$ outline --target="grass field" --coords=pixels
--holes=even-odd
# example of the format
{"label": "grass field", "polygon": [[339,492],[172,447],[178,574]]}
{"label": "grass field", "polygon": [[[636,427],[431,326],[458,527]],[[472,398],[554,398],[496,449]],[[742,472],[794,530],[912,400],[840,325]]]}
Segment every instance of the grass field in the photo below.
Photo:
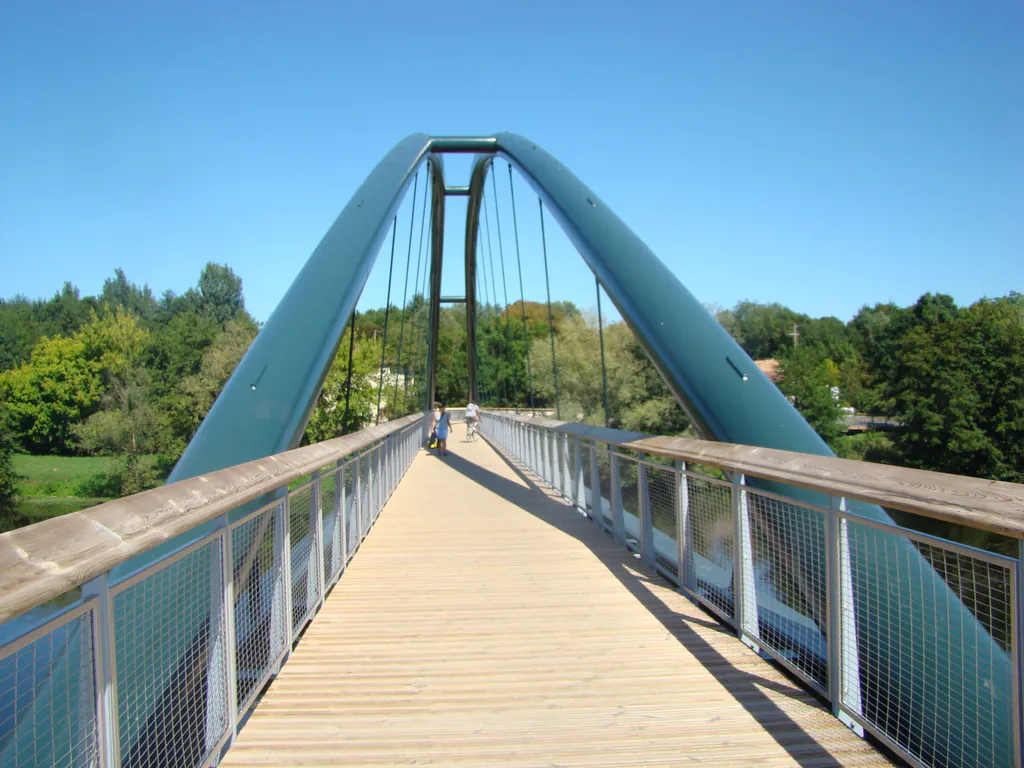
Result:
{"label": "grass field", "polygon": [[115,457],[72,457],[17,455],[13,456],[15,472],[22,477],[19,483],[19,495],[26,499],[36,497],[54,497],[115,498],[118,494],[116,477],[121,461]]}
{"label": "grass field", "polygon": [[[15,454],[13,458],[14,470],[19,475],[16,517],[0,523],[0,530],[18,527],[83,509],[117,498],[119,493],[122,459],[118,457],[80,457],[36,456]],[[143,457],[143,464],[153,468],[154,457]]]}

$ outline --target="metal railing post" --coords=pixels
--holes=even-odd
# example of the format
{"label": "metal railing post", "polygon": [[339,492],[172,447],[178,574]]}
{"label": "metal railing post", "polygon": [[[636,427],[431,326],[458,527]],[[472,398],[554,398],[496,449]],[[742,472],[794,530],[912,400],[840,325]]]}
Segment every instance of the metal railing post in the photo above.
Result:
{"label": "metal railing post", "polygon": [[316,570],[319,574],[309,573],[309,586],[317,589],[317,599],[313,604],[322,603],[325,592],[326,579],[324,574],[325,568],[325,563],[323,555],[323,526],[322,503],[322,470],[317,470],[312,473],[311,498],[311,513],[310,528],[315,552],[311,553],[310,571]]}
{"label": "metal railing post", "polygon": [[1024,762],[1024,701],[1024,650],[1022,646],[1020,634],[1024,623],[1024,565],[1024,540],[1017,540],[1017,559],[1013,589],[1013,609],[1011,639],[1011,645],[1015,667],[1014,683],[1013,688],[1015,765],[1019,768]]}
{"label": "metal railing post", "polygon": [[611,496],[610,502],[611,506],[612,527],[614,538],[621,544],[626,546],[626,533],[621,498],[621,489],[618,456],[614,451],[609,451],[610,462]]}
{"label": "metal railing post", "polygon": [[[833,715],[863,738],[865,730],[846,713],[845,704],[855,713],[861,715],[859,647],[856,631],[856,623],[847,522],[840,514],[844,509],[844,499],[831,495],[826,528],[826,580],[828,663],[828,692]],[[846,632],[847,620],[854,632]]]}
{"label": "metal railing post", "polygon": [[555,445],[553,432],[549,429],[544,429],[545,439],[546,455],[547,459],[545,467],[546,473],[545,479],[550,487],[555,488],[555,474],[556,458],[555,453],[556,449]]}
{"label": "metal railing post", "polygon": [[97,720],[99,763],[101,768],[120,768],[120,752],[116,667],[116,655],[114,639],[113,607],[109,591],[108,573],[104,573],[84,584],[82,589],[83,599],[97,598],[97,608],[93,623],[93,657],[95,681],[95,701]]}
{"label": "metal railing post", "polygon": [[355,464],[355,468],[353,480],[353,491],[354,517],[356,524],[356,549],[360,546],[363,536],[363,501],[362,478],[362,464],[363,458],[361,454],[358,454],[354,460]]}
{"label": "metal railing post", "polygon": [[582,452],[579,435],[574,435],[572,439],[572,461],[571,500],[574,506],[578,509],[585,509],[585,496],[582,489]]}
{"label": "metal railing post", "polygon": [[643,453],[639,453],[637,463],[637,490],[638,494],[639,534],[642,558],[652,569],[656,567],[656,556],[654,540],[653,517],[648,483],[647,468],[643,461],[647,456]]}
{"label": "metal railing post", "polygon": [[755,578],[754,577],[752,541],[747,493],[745,489],[745,478],[742,474],[731,473],[734,526],[734,568],[733,577],[734,607],[737,632],[740,639],[754,650],[761,652],[756,642],[759,638],[758,611]]}
{"label": "metal railing post", "polygon": [[602,530],[605,530],[603,502],[601,492],[601,487],[599,471],[598,452],[597,442],[593,441],[590,447],[591,479],[591,513],[595,524],[599,526]]}
{"label": "metal railing post", "polygon": [[[289,496],[285,493],[278,508],[281,518],[275,526],[274,545],[274,554],[277,567],[282,572],[282,577],[274,581],[275,598],[273,603],[274,607],[271,618],[271,632],[274,637],[283,636],[285,640],[285,660],[290,656],[293,634],[293,614],[291,578],[290,513]],[[284,616],[277,616],[278,606],[283,606]],[[279,595],[277,591],[282,591],[284,595]]]}
{"label": "metal railing post", "polygon": [[559,432],[552,430],[551,434],[553,445],[552,458],[553,467],[552,486],[557,494],[563,497],[566,497],[564,472],[565,464],[565,453],[564,436]]}
{"label": "metal railing post", "polygon": [[[216,744],[220,736],[218,705],[222,696],[228,722],[228,744],[232,743],[237,733],[237,666],[234,642],[233,560],[230,528],[226,514],[219,520],[220,534],[220,548],[212,547],[210,557],[210,607],[209,634],[211,639],[207,646],[206,675],[206,744],[208,749]],[[223,683],[224,691],[218,690]]]}
{"label": "metal railing post", "polygon": [[696,592],[695,573],[692,555],[692,545],[690,541],[689,498],[689,485],[686,473],[686,463],[681,460],[675,460],[674,464],[676,471],[676,498],[677,502],[676,517],[677,569],[680,591],[686,594]]}
{"label": "metal railing post", "polygon": [[332,580],[335,572],[341,573],[345,569],[347,562],[347,531],[345,509],[346,511],[346,498],[343,460],[338,460],[335,475],[335,511],[336,517],[332,542],[332,561],[334,568],[331,576]]}

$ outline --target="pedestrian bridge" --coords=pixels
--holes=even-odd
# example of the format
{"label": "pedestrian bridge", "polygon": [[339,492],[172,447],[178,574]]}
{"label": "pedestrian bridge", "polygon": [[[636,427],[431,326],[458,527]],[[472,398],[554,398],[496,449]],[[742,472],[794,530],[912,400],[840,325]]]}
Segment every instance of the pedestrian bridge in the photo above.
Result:
{"label": "pedestrian bridge", "polygon": [[223,761],[224,766],[325,765],[612,766],[757,763],[764,765],[890,765],[874,748],[845,728],[815,696],[759,657],[512,458],[482,440],[466,443],[457,429],[445,459],[421,449],[343,579],[331,593]]}
{"label": "pedestrian bridge", "polygon": [[[0,535],[0,767],[205,768],[209,766],[340,765],[543,766],[734,765],[1000,767],[1021,765],[1024,486],[838,459],[734,340],[594,193],[536,145],[512,134],[471,138],[408,137],[386,156],[343,210],[239,365],[163,487]],[[551,419],[560,412],[556,339],[548,300],[554,402],[536,398],[527,337],[525,361],[514,358],[508,298],[478,336],[478,248],[484,184],[497,156],[508,160],[514,228],[513,164],[538,193],[546,276],[545,205],[563,227],[596,279],[606,426]],[[393,263],[398,206],[425,164],[430,168],[430,263],[423,345],[404,350],[404,306],[389,416],[381,419],[390,288],[386,305],[374,427],[299,448],[305,428],[388,229]],[[446,459],[424,451],[434,401],[446,197],[468,196],[465,258],[465,321],[468,396],[484,405],[484,439],[467,443],[459,426]],[[610,429],[600,301],[604,290],[703,440],[641,434]],[[1002,536],[986,551],[899,526],[892,509]],[[444,184],[443,154],[477,153],[467,187]],[[508,370],[526,370],[527,391],[505,387]],[[409,280],[414,215],[410,219],[405,282]],[[427,231],[425,184],[420,232]]]}

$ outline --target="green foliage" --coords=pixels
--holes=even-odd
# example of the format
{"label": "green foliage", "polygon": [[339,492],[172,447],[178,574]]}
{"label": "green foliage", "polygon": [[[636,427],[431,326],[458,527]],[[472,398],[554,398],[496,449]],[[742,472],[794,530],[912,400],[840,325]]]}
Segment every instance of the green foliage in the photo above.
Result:
{"label": "green foliage", "polygon": [[71,454],[78,448],[73,427],[90,413],[98,401],[102,392],[99,363],[86,357],[86,343],[77,338],[68,339],[59,336],[52,339],[44,338],[33,348],[30,360],[17,368],[0,374],[0,397],[8,406],[16,435],[22,449],[35,453]]}
{"label": "green foliage", "polygon": [[229,378],[257,335],[258,329],[248,317],[239,316],[229,321],[224,329],[203,352],[198,372],[184,378],[181,382],[181,392],[183,396],[175,405],[185,408],[182,417],[187,431],[183,438],[183,446],[191,437],[207,414]]}
{"label": "green foliage", "polygon": [[[357,431],[373,423],[376,406],[381,345],[380,340],[358,336],[353,350],[353,359],[350,395],[348,388],[349,373],[348,356],[351,328],[345,331],[334,361],[319,395],[304,436],[305,442],[314,443]],[[387,387],[386,398],[392,398],[392,387]],[[404,399],[405,389],[399,388],[400,397]],[[346,417],[346,401],[349,405]]]}
{"label": "green foliage", "polygon": [[793,346],[792,334],[794,325],[806,325],[809,321],[808,317],[776,303],[764,304],[748,301],[741,301],[719,320],[754,360],[774,358],[783,351]]}
{"label": "green foliage", "polygon": [[0,529],[7,530],[7,523],[13,523],[15,518],[18,500],[18,483],[21,478],[14,467],[13,452],[15,446],[10,416],[4,403],[0,400]]}
{"label": "green foliage", "polygon": [[842,415],[841,406],[833,391],[839,384],[839,370],[833,361],[825,356],[826,352],[822,346],[812,347],[804,345],[793,350],[781,361],[780,370],[782,377],[779,388],[786,395],[812,428],[829,444],[833,445],[843,429],[840,419]]}
{"label": "green foliage", "polygon": [[[621,321],[604,328],[605,367],[607,371],[609,416],[612,426],[634,431],[656,432],[662,434],[679,434],[687,429],[689,422],[626,324]],[[604,425],[605,419],[600,337],[596,317],[568,311],[556,326],[555,354],[558,370],[558,385],[562,419]],[[543,403],[554,403],[554,369],[549,338],[535,340],[532,350],[534,386]]]}
{"label": "green foliage", "polygon": [[229,266],[210,262],[205,265],[199,279],[198,290],[200,311],[211,317],[222,326],[244,310],[244,303],[241,280]]}
{"label": "green foliage", "polygon": [[148,285],[140,287],[130,282],[121,268],[116,268],[114,278],[108,278],[105,282],[98,302],[112,311],[119,310],[124,313],[143,318],[149,319],[156,314],[158,305]]}
{"label": "green foliage", "polygon": [[903,463],[909,466],[1016,482],[1024,481],[1024,316],[1019,305],[1011,298],[981,301],[962,311],[944,297],[924,296],[910,312],[902,334],[895,343],[895,357],[888,365],[881,387],[890,410],[905,426],[894,439]]}

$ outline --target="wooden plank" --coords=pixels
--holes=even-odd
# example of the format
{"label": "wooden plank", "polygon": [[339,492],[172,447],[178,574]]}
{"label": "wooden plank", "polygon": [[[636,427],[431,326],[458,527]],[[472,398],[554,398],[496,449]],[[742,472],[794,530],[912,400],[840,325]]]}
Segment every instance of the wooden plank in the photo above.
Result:
{"label": "wooden plank", "polygon": [[535,487],[483,442],[463,443],[460,427],[449,443],[453,455],[443,460],[421,452],[345,574],[240,733],[224,766],[410,765],[455,766],[623,766],[688,764],[782,766],[886,766],[887,759],[840,724],[812,695],[758,657],[571,508]]}

